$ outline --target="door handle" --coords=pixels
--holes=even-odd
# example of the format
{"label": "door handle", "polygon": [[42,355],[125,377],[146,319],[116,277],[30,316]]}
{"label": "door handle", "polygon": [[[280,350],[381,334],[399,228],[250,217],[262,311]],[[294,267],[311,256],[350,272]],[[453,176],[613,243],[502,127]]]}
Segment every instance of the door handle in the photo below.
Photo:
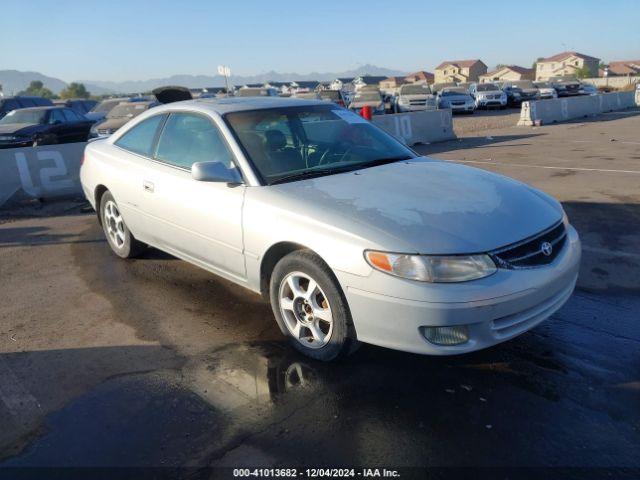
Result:
{"label": "door handle", "polygon": [[143,188],[146,192],[153,193],[154,191],[154,185],[152,182],[148,181],[143,181]]}

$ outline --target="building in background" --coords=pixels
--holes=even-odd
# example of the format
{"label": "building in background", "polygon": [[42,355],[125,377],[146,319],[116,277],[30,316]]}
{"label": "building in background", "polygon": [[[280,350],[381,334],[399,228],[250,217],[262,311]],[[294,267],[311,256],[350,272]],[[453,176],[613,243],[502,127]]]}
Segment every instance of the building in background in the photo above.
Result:
{"label": "building in background", "polygon": [[479,82],[481,83],[498,82],[528,80],[534,80],[535,76],[535,69],[522,67],[515,65],[510,65],[508,66],[503,66],[485,74],[479,76]]}
{"label": "building in background", "polygon": [[354,90],[356,91],[366,86],[373,87],[371,86],[379,87],[380,82],[384,81],[387,77],[383,76],[375,76],[366,75],[362,76],[359,76],[353,79],[352,82],[354,86]]}
{"label": "building in background", "polygon": [[332,81],[330,85],[330,89],[335,90],[352,91],[354,90],[353,79],[351,78],[346,78],[337,78]]}
{"label": "building in background", "polygon": [[552,77],[561,76],[597,77],[599,67],[600,59],[576,52],[563,52],[547,58],[542,59],[536,62],[536,72],[535,79],[539,81],[545,81]]}
{"label": "building in background", "polygon": [[434,84],[434,74],[429,72],[423,71],[417,71],[419,72],[414,72],[406,76],[405,80],[410,83],[421,83]]}
{"label": "building in background", "polygon": [[392,76],[385,79],[379,82],[379,87],[381,91],[393,91],[403,84],[408,83],[405,77]]}
{"label": "building in background", "polygon": [[476,82],[479,80],[479,76],[487,73],[487,67],[480,59],[473,59],[469,60],[465,60],[443,61],[435,70],[434,83],[459,83]]}
{"label": "building in background", "polygon": [[[625,61],[613,61],[608,64],[608,76],[640,76],[640,60],[629,60]],[[604,71],[601,71],[599,76],[604,76]]]}

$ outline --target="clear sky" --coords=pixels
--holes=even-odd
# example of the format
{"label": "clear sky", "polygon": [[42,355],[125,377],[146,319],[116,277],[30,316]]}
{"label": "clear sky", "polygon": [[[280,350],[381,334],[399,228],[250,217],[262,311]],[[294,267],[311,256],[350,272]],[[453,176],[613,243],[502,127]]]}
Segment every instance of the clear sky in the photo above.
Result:
{"label": "clear sky", "polygon": [[491,68],[500,63],[528,66],[539,56],[547,56],[566,50],[574,50],[610,61],[618,59],[640,59],[640,0],[496,0],[456,1],[404,0],[400,1],[262,0],[156,0],[152,1],[134,0],[0,0],[0,69],[33,70],[65,80],[139,80],[178,74],[215,74],[217,65],[223,63],[231,66],[233,74],[246,75],[271,71],[305,73],[314,71],[335,72],[350,69],[366,63],[407,71],[423,69],[431,70],[444,59],[480,58]]}

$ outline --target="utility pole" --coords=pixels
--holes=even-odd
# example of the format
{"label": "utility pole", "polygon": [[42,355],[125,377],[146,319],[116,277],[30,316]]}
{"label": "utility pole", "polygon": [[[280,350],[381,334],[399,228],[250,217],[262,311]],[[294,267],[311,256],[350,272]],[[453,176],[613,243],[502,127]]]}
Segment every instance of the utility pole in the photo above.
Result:
{"label": "utility pole", "polygon": [[229,85],[229,81],[228,81],[231,74],[231,70],[228,66],[220,65],[219,65],[217,69],[219,74],[225,77],[225,83],[227,94],[228,95],[230,94]]}

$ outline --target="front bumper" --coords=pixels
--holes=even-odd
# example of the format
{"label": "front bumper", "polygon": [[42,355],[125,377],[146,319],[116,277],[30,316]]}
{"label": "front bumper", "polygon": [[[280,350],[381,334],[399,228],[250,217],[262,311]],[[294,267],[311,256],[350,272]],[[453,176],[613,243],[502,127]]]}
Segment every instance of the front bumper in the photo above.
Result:
{"label": "front bumper", "polygon": [[477,108],[501,107],[507,106],[507,98],[495,99],[478,98],[476,101]]}
{"label": "front bumper", "polygon": [[444,105],[440,108],[450,108],[453,112],[457,112],[474,111],[476,108],[475,104],[471,103],[466,103],[468,104],[458,105]]}
{"label": "front bumper", "polygon": [[[480,280],[455,284],[429,284],[399,279],[374,270],[368,277],[359,277],[341,272],[336,272],[345,292],[358,338],[362,342],[414,353],[437,355],[461,354],[489,347],[514,337],[536,326],[554,313],[567,301],[574,289],[578,273],[581,254],[580,242],[574,227],[567,229],[568,240],[560,255],[548,266],[533,269],[511,270],[499,269],[495,274]],[[470,340],[462,344],[453,346],[442,346],[431,343],[424,336],[424,328],[431,326],[452,326],[467,325]]]}

